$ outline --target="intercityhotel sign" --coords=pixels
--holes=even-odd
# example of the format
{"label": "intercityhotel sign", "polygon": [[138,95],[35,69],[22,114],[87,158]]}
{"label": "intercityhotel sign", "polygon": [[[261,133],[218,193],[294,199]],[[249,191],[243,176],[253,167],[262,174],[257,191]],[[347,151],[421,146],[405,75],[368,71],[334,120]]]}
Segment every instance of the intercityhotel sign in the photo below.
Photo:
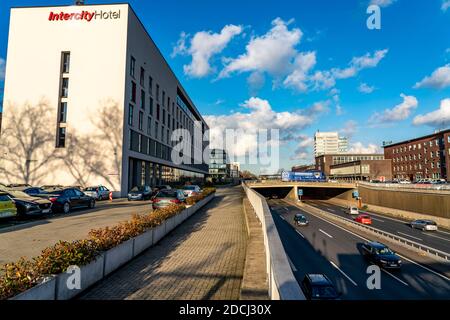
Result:
{"label": "intercityhotel sign", "polygon": [[71,13],[60,11],[62,12],[56,12],[50,11],[48,19],[50,21],[69,21],[74,20],[90,22],[93,20],[115,20],[120,19],[121,14],[120,10],[116,11],[105,11],[101,10],[97,11],[86,11],[82,11],[77,13]]}

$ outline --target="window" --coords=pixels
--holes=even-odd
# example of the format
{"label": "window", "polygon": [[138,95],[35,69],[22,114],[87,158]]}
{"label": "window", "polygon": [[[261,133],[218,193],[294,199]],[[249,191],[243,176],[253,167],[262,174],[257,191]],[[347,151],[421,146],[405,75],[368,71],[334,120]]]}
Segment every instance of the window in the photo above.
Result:
{"label": "window", "polygon": [[159,122],[160,118],[160,106],[158,103],[157,106],[156,113],[157,111],[156,117]]}
{"label": "window", "polygon": [[171,123],[171,117],[169,113],[168,114],[168,119],[167,124],[170,129]]}
{"label": "window", "polygon": [[130,104],[129,107],[128,122],[129,125],[132,126],[133,126],[133,118],[134,106]]}
{"label": "window", "polygon": [[61,102],[60,106],[59,121],[61,123],[66,123],[67,109],[67,102]]}
{"label": "window", "polygon": [[138,126],[139,130],[143,130],[143,116],[144,116],[142,111],[139,111],[138,122]]}
{"label": "window", "polygon": [[159,86],[157,83],[156,88],[156,99],[158,103],[159,101]]}
{"label": "window", "polygon": [[433,158],[434,157],[434,153],[432,150],[430,153],[430,157]]}
{"label": "window", "polygon": [[168,128],[167,131],[167,136],[166,134],[167,140],[167,144],[171,143],[170,142],[170,133]]}
{"label": "window", "polygon": [[60,148],[64,148],[65,146],[66,129],[65,127],[61,127],[58,129],[58,133],[57,146],[55,147]]}
{"label": "window", "polygon": [[150,115],[154,116],[153,115],[153,99],[154,98],[150,97],[150,104],[149,109],[150,107],[149,111]]}
{"label": "window", "polygon": [[131,100],[134,104],[136,101],[136,83],[132,81],[131,84]]}
{"label": "window", "polygon": [[68,97],[68,93],[69,79],[67,78],[63,78],[62,80],[61,93],[61,97],[64,98]]}
{"label": "window", "polygon": [[69,73],[70,65],[70,52],[63,52],[62,55],[62,72],[65,73]]}
{"label": "window", "polygon": [[434,162],[431,162],[431,167],[433,170],[434,166]]}
{"label": "window", "polygon": [[159,132],[158,127],[158,122],[155,122],[155,138],[158,139],[158,130]]}
{"label": "window", "polygon": [[163,111],[162,114],[162,120],[164,126],[165,124],[166,112],[164,108],[162,111]]}
{"label": "window", "polygon": [[165,92],[163,89],[162,96],[162,104],[164,108],[165,102]]}
{"label": "window", "polygon": [[134,78],[135,76],[135,67],[136,61],[134,57],[131,57],[130,66],[130,76]]}
{"label": "window", "polygon": [[140,85],[143,87],[145,87],[145,71],[143,67],[141,67],[140,70]]}
{"label": "window", "polygon": [[151,77],[149,77],[149,91],[151,97],[153,94],[153,78]]}
{"label": "window", "polygon": [[141,108],[144,109],[145,109],[145,91],[143,90],[141,90],[141,102],[140,100],[141,104]]}
{"label": "window", "polygon": [[147,128],[147,134],[150,135],[151,135],[151,121],[152,121],[150,117],[148,117]]}

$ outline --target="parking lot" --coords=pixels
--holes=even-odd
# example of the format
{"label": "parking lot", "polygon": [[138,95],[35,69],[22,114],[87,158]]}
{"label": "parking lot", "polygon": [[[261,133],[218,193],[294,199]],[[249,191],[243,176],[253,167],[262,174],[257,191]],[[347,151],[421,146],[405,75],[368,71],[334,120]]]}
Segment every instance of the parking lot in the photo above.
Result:
{"label": "parking lot", "polygon": [[74,211],[66,215],[62,214],[48,215],[40,219],[23,221],[7,220],[0,222],[0,264],[14,261],[22,257],[30,258],[36,256],[45,248],[54,244],[60,240],[70,241],[85,238],[91,229],[114,225],[122,221],[129,219],[135,213],[139,214],[152,212],[150,201],[136,201],[130,202],[125,199],[116,199],[112,202],[108,201],[98,201],[95,208],[91,209],[83,209]]}

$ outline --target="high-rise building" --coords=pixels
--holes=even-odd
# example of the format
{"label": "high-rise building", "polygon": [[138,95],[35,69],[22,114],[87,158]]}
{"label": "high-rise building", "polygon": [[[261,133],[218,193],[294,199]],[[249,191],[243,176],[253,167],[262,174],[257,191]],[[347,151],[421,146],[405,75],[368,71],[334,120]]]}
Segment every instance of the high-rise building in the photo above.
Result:
{"label": "high-rise building", "polygon": [[[12,140],[14,135],[5,134],[7,128],[19,123],[27,126],[26,130],[18,126],[18,133],[39,135],[39,145],[27,146],[28,150],[17,149],[2,156],[6,170],[0,171],[0,181],[14,183],[77,185],[103,185],[124,195],[134,186],[167,183],[181,183],[186,180],[202,180],[208,172],[207,159],[203,159],[203,151],[208,147],[202,136],[208,129],[207,124],[162,55],[132,8],[127,4],[102,5],[23,7],[11,9],[4,98],[2,141],[10,142],[11,147],[19,145]],[[174,129],[187,129],[193,142],[181,152],[172,152],[180,140],[174,141],[172,135]]]}
{"label": "high-rise building", "polygon": [[217,182],[221,181],[225,181],[229,176],[229,169],[228,165],[229,163],[226,151],[222,149],[216,149],[210,149],[209,166],[209,177]]}
{"label": "high-rise building", "polygon": [[314,153],[315,157],[320,155],[327,154],[346,153],[348,150],[348,141],[346,137],[339,137],[338,132],[323,132],[317,131],[314,136]]}

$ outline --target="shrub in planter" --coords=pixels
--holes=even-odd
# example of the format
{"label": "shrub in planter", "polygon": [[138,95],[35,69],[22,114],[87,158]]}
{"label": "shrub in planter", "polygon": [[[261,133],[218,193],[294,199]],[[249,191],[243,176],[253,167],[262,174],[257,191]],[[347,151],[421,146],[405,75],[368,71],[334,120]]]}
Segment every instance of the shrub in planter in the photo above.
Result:
{"label": "shrub in planter", "polygon": [[32,261],[25,260],[23,257],[19,261],[2,265],[0,268],[0,299],[7,299],[36,285],[37,285],[42,278],[37,271]]}
{"label": "shrub in planter", "polygon": [[99,251],[105,251],[110,249],[144,232],[145,228],[135,220],[123,222],[116,226],[94,229],[89,232],[89,239],[95,243]]}

